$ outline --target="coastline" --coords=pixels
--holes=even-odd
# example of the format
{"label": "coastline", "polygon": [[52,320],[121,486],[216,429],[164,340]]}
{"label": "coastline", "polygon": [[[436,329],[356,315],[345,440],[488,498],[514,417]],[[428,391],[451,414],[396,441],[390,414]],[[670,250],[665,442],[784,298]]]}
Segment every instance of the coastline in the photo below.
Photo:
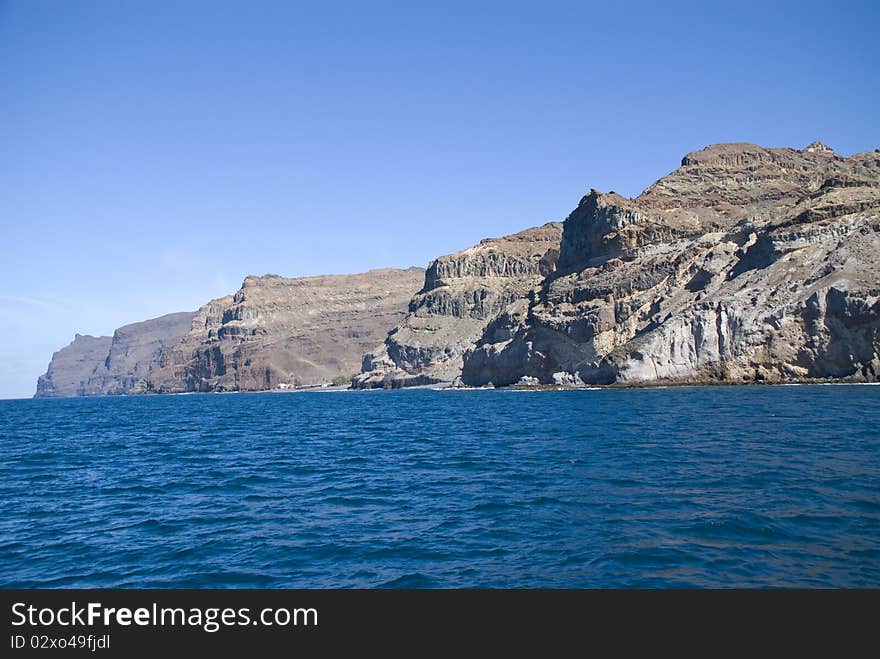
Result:
{"label": "coastline", "polygon": [[841,378],[816,379],[776,382],[751,381],[745,382],[721,381],[690,381],[623,383],[604,385],[588,385],[578,386],[557,384],[549,385],[512,385],[493,387],[485,386],[479,387],[456,385],[450,382],[395,388],[353,388],[345,385],[315,386],[281,389],[187,392],[171,392],[167,393],[149,392],[134,394],[119,394],[80,396],[55,396],[2,399],[6,400],[57,400],[115,398],[142,398],[198,395],[265,394],[341,393],[390,392],[423,390],[446,391],[518,391],[529,392],[667,389],[722,387],[751,387],[844,386],[862,385],[867,386],[880,386],[880,381],[870,381]]}

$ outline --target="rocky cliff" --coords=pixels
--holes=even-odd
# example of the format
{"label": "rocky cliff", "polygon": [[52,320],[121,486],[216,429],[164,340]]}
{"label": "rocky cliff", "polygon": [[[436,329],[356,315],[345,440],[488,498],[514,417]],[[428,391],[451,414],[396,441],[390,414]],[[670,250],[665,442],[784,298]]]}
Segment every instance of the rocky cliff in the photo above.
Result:
{"label": "rocky cliff", "polygon": [[46,374],[39,378],[36,397],[50,397],[206,391],[251,391],[330,383],[348,383],[360,367],[363,354],[377,343],[405,316],[410,299],[423,283],[424,269],[412,268],[406,270],[382,269],[361,274],[288,279],[273,275],[247,277],[237,293],[205,303],[197,312],[179,313],[121,327],[110,337],[77,336],[74,342],[54,355]]}
{"label": "rocky cliff", "polygon": [[46,373],[40,376],[37,382],[35,398],[80,396],[100,393],[89,390],[88,382],[95,370],[104,363],[108,355],[112,341],[112,337],[106,336],[98,337],[76,334],[74,340],[69,345],[54,353]]}
{"label": "rocky cliff", "polygon": [[337,275],[288,279],[273,275],[247,277],[236,295],[213,300],[200,309],[192,320],[190,331],[176,345],[165,351],[143,384],[143,391],[163,393],[194,391],[251,391],[348,381],[359,370],[363,354],[383,338],[405,315],[409,300],[418,289],[424,276],[423,268],[411,268],[406,270],[384,269],[353,275]]}
{"label": "rocky cliff", "polygon": [[409,304],[409,313],[389,334],[382,345],[363,358],[362,373],[353,380],[353,388],[393,388],[455,380],[461,375],[463,354],[481,337],[488,323],[501,314],[512,314],[527,308],[529,292],[555,269],[562,229],[561,223],[549,223],[510,236],[482,240],[478,245],[434,260],[425,273],[423,286]]}
{"label": "rocky cliff", "polygon": [[179,342],[189,330],[194,316],[194,312],[181,312],[170,314],[154,319],[125,326],[115,330],[107,358],[95,370],[89,379],[88,390],[107,395],[141,393],[144,387],[144,383],[165,351]]}
{"label": "rocky cliff", "polygon": [[778,382],[830,378],[870,381],[880,379],[880,151],[843,157],[819,142],[802,150],[765,148],[749,144],[720,144],[685,156],[679,168],[633,199],[591,191],[565,221],[556,271],[548,276],[524,312],[499,316],[488,325],[476,346],[465,354],[462,380],[468,385],[561,384],[565,385],[713,382]]}
{"label": "rocky cliff", "polygon": [[286,279],[278,276],[248,277],[235,295],[213,300],[193,314],[175,314],[118,329],[113,338],[81,336],[54,356],[47,373],[38,381],[37,397],[123,393],[261,390],[351,380],[354,388],[392,388],[452,380],[467,385],[611,385],[726,382],[796,382],[820,379],[880,380],[880,150],[843,157],[818,141],[801,150],[738,143],[717,145],[684,156],[679,167],[634,198],[591,190],[566,219],[479,244],[433,261],[426,270],[375,270],[364,274]]}
{"label": "rocky cliff", "polygon": [[96,337],[77,335],[73,343],[53,355],[47,373],[39,378],[35,397],[55,397],[128,394],[141,392],[144,380],[165,350],[179,341],[189,330],[194,314],[190,312],[182,312],[124,326],[115,331],[113,337]]}

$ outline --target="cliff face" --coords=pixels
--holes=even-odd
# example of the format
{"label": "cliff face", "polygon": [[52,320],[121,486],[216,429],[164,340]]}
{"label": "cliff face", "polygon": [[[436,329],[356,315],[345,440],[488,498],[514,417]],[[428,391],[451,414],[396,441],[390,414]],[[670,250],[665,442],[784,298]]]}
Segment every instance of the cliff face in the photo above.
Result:
{"label": "cliff face", "polygon": [[159,318],[124,326],[115,331],[106,359],[95,370],[88,380],[88,390],[108,395],[143,393],[145,380],[165,350],[176,344],[190,329],[194,313],[190,312],[182,312],[165,315]]}
{"label": "cliff face", "polygon": [[177,313],[119,328],[112,337],[77,336],[73,344],[54,354],[47,373],[39,378],[36,397],[47,397],[207,391],[256,391],[281,387],[328,383],[336,379],[347,382],[359,369],[364,352],[377,344],[405,315],[409,301],[423,281],[424,269],[412,268],[407,270],[385,269],[359,274],[288,279],[272,275],[246,278],[237,294],[213,300],[194,313]]}
{"label": "cliff face", "polygon": [[803,150],[769,149],[747,144],[716,145],[684,157],[681,167],[656,183],[635,199],[591,191],[565,221],[557,271],[548,277],[525,313],[503,315],[489,325],[475,348],[466,353],[462,380],[469,385],[528,383],[583,385],[616,383],[800,381],[816,377],[874,381],[880,378],[880,151],[844,158],[816,142]]}
{"label": "cliff face", "polygon": [[164,352],[144,383],[143,391],[162,393],[196,391],[253,391],[350,380],[359,369],[364,352],[375,345],[405,314],[409,300],[419,287],[425,271],[418,267],[405,270],[385,269],[354,275],[339,275],[288,279],[273,275],[247,277],[237,294],[209,302],[195,314],[188,333],[175,345]]}
{"label": "cliff face", "polygon": [[500,314],[526,308],[529,291],[555,269],[562,229],[561,223],[550,223],[506,237],[482,240],[478,245],[434,260],[425,272],[424,285],[409,304],[409,314],[388,335],[383,345],[364,357],[361,372],[352,382],[354,388],[399,387],[454,380],[461,374],[463,354],[480,338],[488,323]]}
{"label": "cliff face", "polygon": [[128,394],[141,392],[144,380],[164,350],[181,339],[189,329],[194,313],[182,312],[124,326],[115,331],[113,337],[96,337],[76,335],[75,341],[62,350],[54,354],[46,374],[39,378],[35,397],[55,397]]}
{"label": "cliff face", "polygon": [[276,276],[248,277],[237,294],[211,301],[194,314],[176,314],[120,328],[112,338],[79,336],[56,355],[37,387],[37,397],[126,393],[264,390],[352,379],[353,388],[398,387],[457,380],[467,385],[560,384],[575,386],[606,384],[808,381],[812,379],[880,380],[880,150],[842,158],[820,142],[801,150],[773,149],[742,143],[717,145],[686,155],[679,167],[633,199],[592,190],[562,223],[551,223],[438,258],[426,270],[375,270],[364,274],[287,279]]}
{"label": "cliff face", "polygon": [[54,353],[46,373],[38,378],[35,398],[80,396],[100,393],[89,390],[88,382],[95,370],[104,363],[110,349],[112,338],[108,336],[98,337],[76,334],[74,341],[67,346]]}

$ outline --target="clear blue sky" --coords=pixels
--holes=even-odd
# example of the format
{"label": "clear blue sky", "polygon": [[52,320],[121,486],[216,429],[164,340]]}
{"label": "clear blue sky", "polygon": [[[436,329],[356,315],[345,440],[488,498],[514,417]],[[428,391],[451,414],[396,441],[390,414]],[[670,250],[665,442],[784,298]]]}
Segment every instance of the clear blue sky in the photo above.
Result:
{"label": "clear blue sky", "polygon": [[480,240],[564,217],[590,187],[633,195],[678,165],[681,155],[715,142],[740,141],[799,148],[819,138],[845,155],[880,147],[880,13],[873,2],[710,3],[464,2],[249,2],[0,0],[0,220],[3,230],[0,302],[0,397],[29,396],[53,353],[79,333],[109,334],[119,325],[179,310],[195,309],[210,298],[234,291],[248,273],[292,276],[361,271],[374,267],[419,265]]}

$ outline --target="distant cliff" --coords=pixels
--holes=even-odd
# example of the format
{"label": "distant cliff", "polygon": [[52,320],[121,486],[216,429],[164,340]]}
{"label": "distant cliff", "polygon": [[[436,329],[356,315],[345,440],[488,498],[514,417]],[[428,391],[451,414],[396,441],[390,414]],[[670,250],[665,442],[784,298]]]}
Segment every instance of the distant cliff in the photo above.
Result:
{"label": "distant cliff", "polygon": [[287,279],[271,275],[247,278],[237,294],[211,301],[194,314],[176,314],[119,329],[113,338],[81,336],[54,356],[47,372],[38,382],[37,397],[123,393],[261,390],[351,380],[352,388],[394,388],[449,381],[468,386],[563,386],[880,380],[880,150],[843,157],[818,141],[800,150],[740,143],[714,145],[684,156],[679,167],[634,198],[591,190],[565,219],[479,244],[433,261],[426,270],[375,270],[364,274]]}
{"label": "distant cliff", "polygon": [[111,337],[78,336],[71,345],[54,354],[47,373],[38,380],[36,397],[48,397],[208,391],[251,391],[348,381],[359,370],[364,352],[376,344],[405,316],[409,300],[422,284],[424,269],[412,268],[407,270],[385,269],[354,275],[338,275],[289,279],[271,275],[246,278],[238,293],[211,301],[194,313],[179,313],[122,327]]}
{"label": "distant cliff", "polygon": [[35,397],[59,397],[137,393],[141,390],[143,381],[162,354],[164,350],[180,340],[190,328],[194,314],[190,312],[168,314],[158,318],[124,326],[115,331],[113,337],[95,337],[78,335],[70,345],[54,354],[46,374],[39,378]]}
{"label": "distant cliff", "polygon": [[110,349],[112,338],[108,336],[98,337],[76,334],[74,340],[67,346],[54,353],[46,373],[38,378],[35,397],[64,397],[81,396],[100,393],[89,389],[89,381],[96,369],[104,364]]}
{"label": "distant cliff", "polygon": [[405,315],[409,299],[419,287],[425,272],[420,267],[405,270],[385,269],[354,275],[338,275],[289,279],[276,276],[248,277],[235,295],[212,301],[198,311],[187,336],[165,353],[144,383],[144,391],[161,393],[191,391],[252,391],[338,382],[348,384],[352,375],[358,372],[364,352],[377,343]]}

